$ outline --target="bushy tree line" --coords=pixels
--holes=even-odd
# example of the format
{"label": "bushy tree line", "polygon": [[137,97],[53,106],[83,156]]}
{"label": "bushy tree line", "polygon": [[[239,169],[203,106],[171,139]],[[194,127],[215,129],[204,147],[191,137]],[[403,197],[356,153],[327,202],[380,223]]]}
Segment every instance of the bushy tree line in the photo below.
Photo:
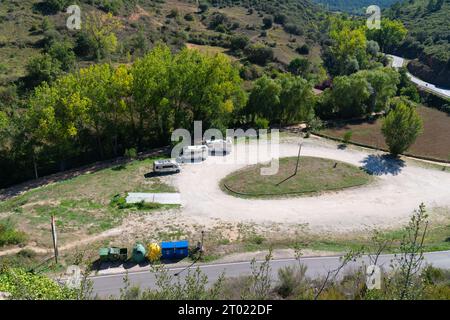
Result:
{"label": "bushy tree line", "polygon": [[406,36],[407,31],[401,22],[394,20],[386,19],[382,19],[380,29],[368,29],[362,20],[351,20],[343,18],[332,17],[327,21],[329,38],[325,43],[323,56],[325,65],[332,76],[347,75],[354,73],[360,70],[373,68],[384,63],[383,57],[379,52],[390,52],[403,41]]}
{"label": "bushy tree line", "polygon": [[345,118],[351,118],[362,117],[370,115],[374,112],[380,112],[385,111],[388,106],[389,99],[395,96],[397,92],[397,86],[400,81],[398,72],[390,68],[379,68],[370,70],[363,70],[348,76],[339,76],[334,78],[332,87],[325,90],[319,102],[317,109],[317,114],[323,118],[332,118],[336,117]]}
{"label": "bushy tree line", "polygon": [[312,91],[312,87],[310,83],[304,79],[290,74],[284,74],[274,79],[264,76],[260,78],[255,82],[254,87],[250,93],[249,100],[244,110],[248,122],[255,123],[258,118],[267,119],[270,123],[284,125],[290,123],[301,121],[308,121],[314,118],[315,97]]}
{"label": "bushy tree line", "polygon": [[220,55],[212,57],[205,56],[194,50],[186,49],[177,54],[172,54],[168,47],[160,45],[130,67],[122,66],[115,68],[108,64],[100,64],[60,77],[50,84],[45,82],[36,88],[28,100],[25,113],[18,114],[7,122],[7,118],[2,116],[1,126],[15,127],[15,131],[5,134],[1,145],[2,183],[6,183],[27,166],[28,174],[33,166],[39,167],[59,164],[60,169],[66,168],[72,159],[85,160],[103,159],[123,154],[125,149],[133,147],[139,150],[153,146],[166,145],[169,141],[172,130],[179,128],[191,129],[194,120],[202,120],[204,127],[225,128],[233,119],[233,114],[240,111],[246,103],[246,95],[242,88],[238,68],[232,65],[226,56]]}

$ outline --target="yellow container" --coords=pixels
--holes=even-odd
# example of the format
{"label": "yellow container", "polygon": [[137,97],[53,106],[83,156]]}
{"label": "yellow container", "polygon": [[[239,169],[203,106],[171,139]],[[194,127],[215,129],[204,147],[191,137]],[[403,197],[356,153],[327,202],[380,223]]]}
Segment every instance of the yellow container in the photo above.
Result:
{"label": "yellow container", "polygon": [[161,255],[161,248],[159,244],[155,243],[150,243],[147,247],[147,257],[150,262],[154,262],[160,259]]}

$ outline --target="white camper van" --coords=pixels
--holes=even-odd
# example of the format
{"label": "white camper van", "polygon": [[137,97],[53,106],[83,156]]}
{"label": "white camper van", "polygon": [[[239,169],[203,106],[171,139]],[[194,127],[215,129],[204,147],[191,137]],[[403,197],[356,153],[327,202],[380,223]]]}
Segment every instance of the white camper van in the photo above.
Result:
{"label": "white camper van", "polygon": [[182,157],[183,162],[200,161],[205,161],[208,155],[208,147],[204,145],[195,145],[193,146],[186,146],[183,148],[183,152]]}
{"label": "white camper van", "polygon": [[153,162],[153,171],[157,173],[178,173],[182,170],[181,169],[179,165],[176,161],[172,160],[158,160]]}
{"label": "white camper van", "polygon": [[225,140],[221,139],[213,140],[206,140],[206,144],[210,152],[214,154],[218,153],[227,154],[231,152],[232,146],[232,139],[228,136]]}

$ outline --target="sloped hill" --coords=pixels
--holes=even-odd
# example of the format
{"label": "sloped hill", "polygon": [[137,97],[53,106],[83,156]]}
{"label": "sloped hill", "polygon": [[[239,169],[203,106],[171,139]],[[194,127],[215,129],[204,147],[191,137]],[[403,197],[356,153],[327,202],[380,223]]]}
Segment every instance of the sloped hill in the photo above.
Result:
{"label": "sloped hill", "polygon": [[[299,47],[306,44],[310,50],[305,55],[317,60],[319,56],[320,48],[316,42],[319,36],[318,23],[326,13],[308,0],[249,1],[245,3],[210,0],[206,8],[200,9],[196,0],[79,0],[83,17],[91,12],[112,13],[121,23],[121,27],[114,30],[118,39],[118,49],[107,58],[114,63],[127,63],[136,57],[140,56],[158,42],[164,42],[175,50],[182,48],[187,43],[229,49],[232,37],[242,35],[248,37],[250,44],[258,44],[272,49],[274,53],[274,64],[277,69],[299,55],[296,51]],[[33,57],[45,52],[46,41],[51,37],[68,42],[75,52],[78,67],[97,62],[91,55],[79,53],[79,32],[70,31],[65,27],[68,16],[65,10],[70,1],[62,0],[0,0],[0,69],[0,86],[6,86],[23,78],[27,73],[26,66]],[[49,7],[49,3],[62,4],[60,8]],[[264,20],[272,21],[271,26],[264,26]],[[236,58],[240,59],[245,58],[245,54]]]}
{"label": "sloped hill", "polygon": [[381,8],[386,8],[398,1],[399,0],[314,0],[314,2],[318,3],[325,7],[325,8],[329,10],[334,11],[346,12],[359,15],[365,13],[365,8],[371,5],[377,5]]}
{"label": "sloped hill", "polygon": [[413,73],[427,81],[438,84],[444,85],[450,88],[450,0],[412,0],[396,4],[385,11],[385,14],[392,18],[401,20],[405,25],[409,31],[409,35],[397,52],[398,53],[408,58],[417,60],[412,62],[409,67]]}

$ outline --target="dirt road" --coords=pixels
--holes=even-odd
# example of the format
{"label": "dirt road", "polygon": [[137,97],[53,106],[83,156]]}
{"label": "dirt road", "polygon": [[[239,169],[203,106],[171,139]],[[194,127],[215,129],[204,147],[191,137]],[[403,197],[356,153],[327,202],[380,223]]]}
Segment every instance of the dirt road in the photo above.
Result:
{"label": "dirt road", "polygon": [[[436,207],[450,207],[450,171],[443,171],[418,166],[414,162],[393,160],[378,152],[360,149],[339,149],[336,144],[317,138],[304,140],[302,155],[328,158],[347,162],[364,168],[372,172],[377,178],[374,182],[366,186],[312,196],[281,199],[258,200],[238,198],[224,193],[219,186],[219,181],[228,174],[240,168],[245,167],[246,163],[224,163],[225,160],[243,160],[245,153],[236,149],[243,146],[234,146],[233,152],[227,156],[210,157],[202,164],[184,164],[182,173],[173,177],[173,182],[180,192],[182,204],[181,215],[193,220],[200,221],[213,218],[233,222],[246,222],[307,223],[311,231],[326,232],[345,232],[367,229],[397,227],[404,224],[422,201],[430,209]],[[296,156],[298,149],[297,141],[278,144],[280,156]],[[251,143],[248,148],[250,156],[257,154],[256,143]],[[258,159],[264,162],[269,157]]]}

